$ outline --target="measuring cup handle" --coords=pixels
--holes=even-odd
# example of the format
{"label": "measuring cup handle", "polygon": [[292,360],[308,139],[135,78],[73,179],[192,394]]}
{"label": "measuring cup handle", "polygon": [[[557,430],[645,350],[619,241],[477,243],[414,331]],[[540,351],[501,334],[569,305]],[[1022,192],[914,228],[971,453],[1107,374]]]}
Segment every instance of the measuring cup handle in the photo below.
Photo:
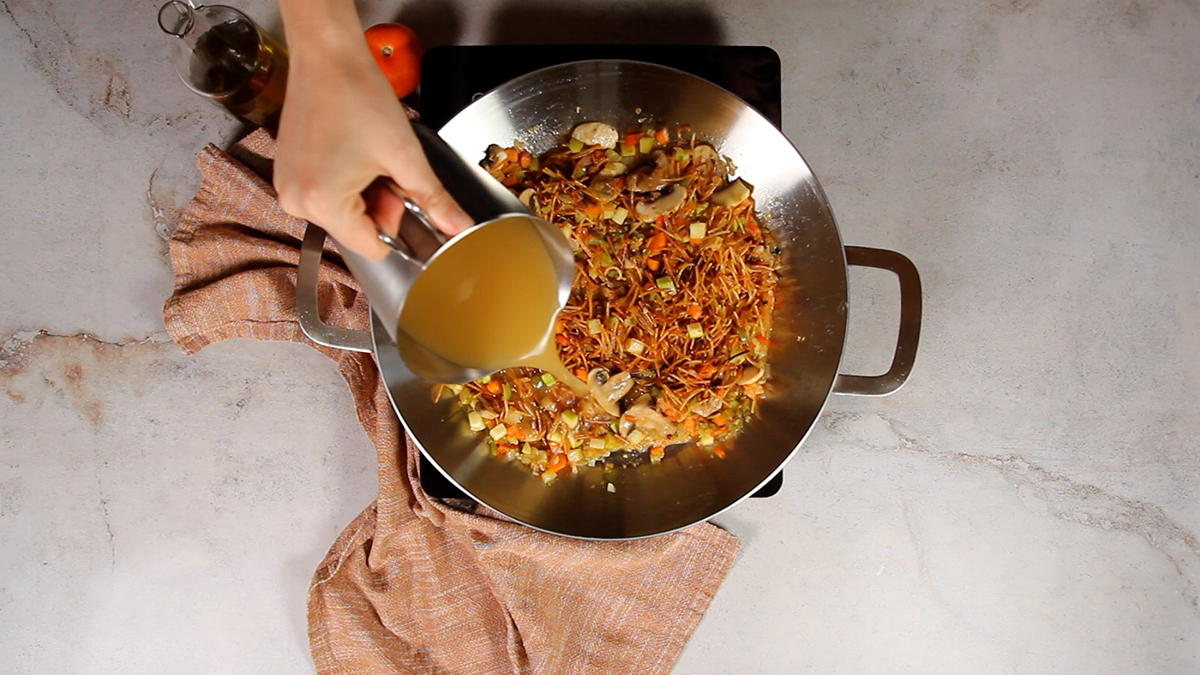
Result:
{"label": "measuring cup handle", "polygon": [[[384,176],[379,179],[380,184],[386,189],[402,201],[407,213],[412,215],[425,229],[430,237],[431,235],[436,243],[434,250],[449,241],[442,231],[436,227],[426,211],[415,201],[396,183],[389,177]],[[390,236],[377,226],[377,237],[396,252],[413,262],[420,263],[423,259],[427,259],[429,255],[421,255],[414,246],[404,239],[403,232],[396,237]]]}

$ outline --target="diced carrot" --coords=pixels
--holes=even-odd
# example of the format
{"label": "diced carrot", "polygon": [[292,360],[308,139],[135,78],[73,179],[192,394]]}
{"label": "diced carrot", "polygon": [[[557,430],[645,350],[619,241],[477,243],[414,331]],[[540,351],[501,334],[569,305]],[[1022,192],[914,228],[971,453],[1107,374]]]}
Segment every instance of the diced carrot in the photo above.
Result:
{"label": "diced carrot", "polygon": [[586,369],[582,368],[579,368],[574,371],[574,373],[577,377],[581,379],[586,379],[588,374]]}
{"label": "diced carrot", "polygon": [[508,187],[512,187],[516,185],[520,182],[520,177],[516,175],[508,175],[501,179],[502,184]]}
{"label": "diced carrot", "polygon": [[588,204],[583,210],[585,215],[594,219],[598,219],[603,213],[603,208],[598,204]]}
{"label": "diced carrot", "polygon": [[761,228],[755,223],[753,219],[748,219],[745,223],[745,228],[751,235],[755,236],[759,236],[761,233]]}
{"label": "diced carrot", "polygon": [[628,133],[625,137],[625,143],[629,146],[636,147],[641,139],[642,135],[641,133]]}
{"label": "diced carrot", "polygon": [[690,417],[682,421],[682,425],[687,433],[690,435],[696,435],[696,422],[695,418]]}
{"label": "diced carrot", "polygon": [[692,304],[688,309],[688,313],[692,318],[699,319],[702,315],[702,311],[701,307],[697,304]]}
{"label": "diced carrot", "polygon": [[665,448],[662,446],[656,446],[651,449],[649,453],[652,460],[658,460],[662,459],[665,454]]}
{"label": "diced carrot", "polygon": [[743,390],[746,396],[752,398],[756,398],[762,395],[763,391],[762,385],[757,382],[743,385]]}
{"label": "diced carrot", "polygon": [[714,365],[706,363],[707,364],[702,365],[698,371],[698,374],[703,378],[710,378],[715,372],[716,368]]}
{"label": "diced carrot", "polygon": [[523,168],[529,168],[532,162],[532,155],[527,151],[521,151],[519,155],[518,161],[519,165]]}
{"label": "diced carrot", "polygon": [[723,459],[727,456],[725,451],[719,446],[713,446],[713,454],[722,459]]}
{"label": "diced carrot", "polygon": [[663,127],[658,129],[655,136],[655,140],[661,145],[665,145],[669,142],[670,138],[668,133],[666,127]]}
{"label": "diced carrot", "polygon": [[728,420],[722,413],[718,413],[717,415],[713,417],[713,422],[719,427],[723,427],[728,424]]}
{"label": "diced carrot", "polygon": [[653,255],[664,249],[667,243],[666,233],[658,229],[650,238],[648,242],[648,249],[650,254]]}
{"label": "diced carrot", "polygon": [[657,271],[660,267],[660,263],[657,259],[653,258],[648,258],[646,261],[647,268],[653,271]]}
{"label": "diced carrot", "polygon": [[568,345],[570,341],[568,337],[562,334],[558,334],[556,337],[556,341],[561,345]]}
{"label": "diced carrot", "polygon": [[568,458],[563,454],[554,453],[552,456],[551,462],[547,468],[547,471],[557,472],[567,466]]}
{"label": "diced carrot", "polygon": [[556,320],[555,331],[556,333],[560,334],[565,332],[565,328],[562,319]]}
{"label": "diced carrot", "polygon": [[515,147],[510,147],[505,149],[505,151],[508,161],[513,162],[518,162],[520,153]]}

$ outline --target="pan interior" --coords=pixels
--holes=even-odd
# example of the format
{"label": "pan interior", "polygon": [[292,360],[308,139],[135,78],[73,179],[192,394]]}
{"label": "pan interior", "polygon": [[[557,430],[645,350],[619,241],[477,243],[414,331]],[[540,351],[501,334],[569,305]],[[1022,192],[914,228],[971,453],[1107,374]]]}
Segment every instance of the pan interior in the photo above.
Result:
{"label": "pan interior", "polygon": [[562,476],[549,486],[517,465],[491,458],[481,435],[469,431],[464,413],[454,401],[431,402],[431,385],[409,373],[384,330],[375,330],[376,353],[392,399],[407,429],[434,464],[464,491],[495,510],[538,529],[581,538],[620,539],[650,536],[683,528],[712,517],[755,491],[791,458],[822,410],[837,374],[845,336],[847,288],[845,258],[834,218],[819,184],[798,152],[773,125],[740,99],[711,83],[673,69],[637,62],[604,60],[563,64],[518,77],[475,101],[440,130],[440,135],[471,163],[481,161],[489,144],[509,145],[519,140],[537,155],[559,144],[574,126],[585,121],[604,121],[620,129],[645,121],[688,125],[736,165],[737,175],[752,185],[758,206],[783,253],[768,365],[772,376],[756,419],[732,442],[724,444],[728,456],[721,459],[694,445],[674,446],[661,463],[621,467],[581,467],[577,474]]}

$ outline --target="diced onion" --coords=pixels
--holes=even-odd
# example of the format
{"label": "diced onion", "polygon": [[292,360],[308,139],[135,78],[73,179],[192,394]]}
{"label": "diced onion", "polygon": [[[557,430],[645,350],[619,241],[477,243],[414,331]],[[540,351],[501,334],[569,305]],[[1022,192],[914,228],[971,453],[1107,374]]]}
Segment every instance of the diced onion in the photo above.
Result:
{"label": "diced onion", "polygon": [[505,437],[507,434],[507,427],[502,423],[497,425],[490,430],[489,434],[493,440],[498,441]]}
{"label": "diced onion", "polygon": [[706,236],[707,230],[705,222],[692,222],[689,227],[689,231],[690,239],[694,241],[701,240]]}
{"label": "diced onion", "polygon": [[702,325],[699,323],[689,323],[687,327],[688,334],[691,339],[701,339],[705,337],[705,334]]}
{"label": "diced onion", "polygon": [[634,338],[630,338],[627,342],[626,346],[626,350],[630,353],[636,356],[639,356],[646,350],[646,344]]}
{"label": "diced onion", "polygon": [[470,411],[468,414],[468,421],[470,430],[476,432],[484,430],[486,426],[482,416],[477,411]]}

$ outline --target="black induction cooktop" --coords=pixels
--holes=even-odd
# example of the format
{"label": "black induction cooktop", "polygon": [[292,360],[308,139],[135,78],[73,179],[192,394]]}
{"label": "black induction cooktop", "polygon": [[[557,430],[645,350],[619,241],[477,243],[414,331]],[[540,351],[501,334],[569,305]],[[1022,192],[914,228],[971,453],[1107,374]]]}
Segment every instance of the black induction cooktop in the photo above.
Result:
{"label": "black induction cooktop", "polygon": [[[770,48],[761,46],[551,45],[479,45],[475,46],[443,46],[430,49],[423,57],[419,108],[423,124],[438,129],[480,96],[514,78],[542,68],[574,61],[597,59],[621,59],[647,62],[678,69],[708,80],[738,96],[760,112],[777,127],[781,127],[781,65],[777,54]],[[420,473],[422,486],[430,496],[442,498],[467,498],[465,494],[446,478],[422,454]],[[752,496],[759,498],[775,495],[783,485],[781,471]]]}

